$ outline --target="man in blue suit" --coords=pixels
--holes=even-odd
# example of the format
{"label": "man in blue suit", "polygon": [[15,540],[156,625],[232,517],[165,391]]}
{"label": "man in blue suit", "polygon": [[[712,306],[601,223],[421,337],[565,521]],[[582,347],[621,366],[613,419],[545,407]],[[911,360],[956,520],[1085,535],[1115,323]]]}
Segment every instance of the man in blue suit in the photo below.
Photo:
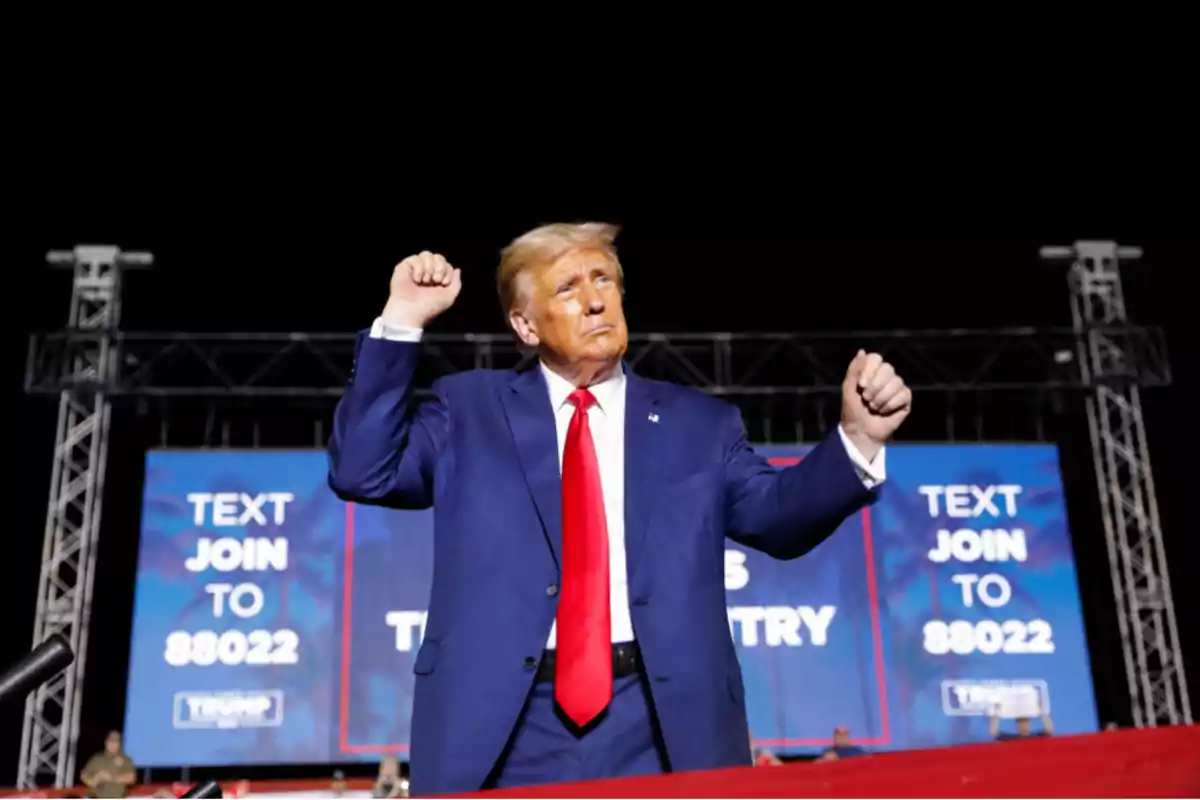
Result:
{"label": "man in blue suit", "polygon": [[592,223],[545,225],[514,240],[502,253],[497,288],[515,336],[539,353],[539,362],[526,370],[473,370],[441,378],[427,403],[413,401],[421,332],[456,300],[462,273],[428,251],[406,259],[395,268],[384,312],[358,340],[352,381],[339,405],[330,446],[330,486],[344,500],[408,509],[434,508],[435,544],[432,591],[424,637],[416,659],[411,758],[412,792],[423,795],[750,764],[743,684],[726,614],[723,558],[725,537],[783,560],[802,556],[830,535],[846,518],[874,500],[884,477],[884,445],[910,411],[911,391],[880,356],[858,352],[845,377],[842,422],[800,464],[778,471],[750,449],[738,409],[693,389],[640,377],[623,362],[628,336],[622,303],[623,272],[614,247],[615,227]]}

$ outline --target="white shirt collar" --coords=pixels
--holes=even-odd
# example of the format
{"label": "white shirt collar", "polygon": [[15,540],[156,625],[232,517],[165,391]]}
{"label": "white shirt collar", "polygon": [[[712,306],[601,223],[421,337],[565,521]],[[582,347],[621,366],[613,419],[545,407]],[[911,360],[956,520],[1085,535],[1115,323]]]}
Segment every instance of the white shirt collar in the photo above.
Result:
{"label": "white shirt collar", "polygon": [[[595,398],[597,407],[607,415],[613,411],[625,387],[626,379],[623,369],[619,369],[613,376],[588,388]],[[567,402],[571,393],[577,388],[564,378],[548,368],[544,362],[539,362],[540,366],[548,388],[552,407],[556,413]]]}

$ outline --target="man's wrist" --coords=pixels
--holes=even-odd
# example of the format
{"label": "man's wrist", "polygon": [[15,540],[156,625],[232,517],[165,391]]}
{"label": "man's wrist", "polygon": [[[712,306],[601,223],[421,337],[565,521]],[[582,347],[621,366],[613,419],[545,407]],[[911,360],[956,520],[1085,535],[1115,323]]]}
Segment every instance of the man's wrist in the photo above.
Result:
{"label": "man's wrist", "polygon": [[883,445],[870,437],[860,432],[856,432],[851,426],[842,425],[843,431],[849,440],[868,463],[872,463],[882,449]]}
{"label": "man's wrist", "polygon": [[423,330],[428,324],[429,320],[425,319],[421,314],[405,304],[389,300],[379,317],[388,327]]}

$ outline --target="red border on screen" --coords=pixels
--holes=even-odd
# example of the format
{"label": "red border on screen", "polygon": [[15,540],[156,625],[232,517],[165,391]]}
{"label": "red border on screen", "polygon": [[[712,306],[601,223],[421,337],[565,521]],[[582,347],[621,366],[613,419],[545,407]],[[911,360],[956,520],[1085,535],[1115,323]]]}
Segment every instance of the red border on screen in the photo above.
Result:
{"label": "red border on screen", "polygon": [[[354,503],[347,503],[345,515],[344,573],[339,711],[339,750],[345,754],[400,753],[408,752],[410,745],[394,744],[368,745],[352,745],[348,743],[351,648],[354,526]],[[881,736],[856,738],[854,743],[864,745],[886,745],[891,743],[878,595],[872,534],[870,507],[861,510],[869,607],[879,708]],[[829,745],[831,740],[827,738],[775,738],[754,740],[754,745],[764,747],[809,746]],[[767,459],[773,466],[782,467],[799,463],[800,457],[777,458]]]}

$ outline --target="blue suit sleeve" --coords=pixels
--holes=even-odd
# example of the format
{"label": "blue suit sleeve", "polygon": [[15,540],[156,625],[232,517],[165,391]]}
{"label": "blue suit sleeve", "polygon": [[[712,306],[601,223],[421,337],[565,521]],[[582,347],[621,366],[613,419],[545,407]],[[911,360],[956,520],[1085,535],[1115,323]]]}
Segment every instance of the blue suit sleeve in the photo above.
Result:
{"label": "blue suit sleeve", "polygon": [[413,385],[422,347],[417,343],[388,341],[359,334],[351,381],[335,412],[332,434],[328,446],[330,487],[342,500],[405,509],[425,509],[433,504],[435,467],[449,436],[450,418],[442,386],[435,384],[433,398],[417,405]]}
{"label": "blue suit sleeve", "polygon": [[797,464],[778,470],[749,446],[740,414],[731,408],[722,428],[726,442],[725,471],[728,535],[734,541],[780,559],[794,559],[810,551],[827,538],[850,516],[878,499],[881,488],[868,489],[860,478],[835,429]]}

